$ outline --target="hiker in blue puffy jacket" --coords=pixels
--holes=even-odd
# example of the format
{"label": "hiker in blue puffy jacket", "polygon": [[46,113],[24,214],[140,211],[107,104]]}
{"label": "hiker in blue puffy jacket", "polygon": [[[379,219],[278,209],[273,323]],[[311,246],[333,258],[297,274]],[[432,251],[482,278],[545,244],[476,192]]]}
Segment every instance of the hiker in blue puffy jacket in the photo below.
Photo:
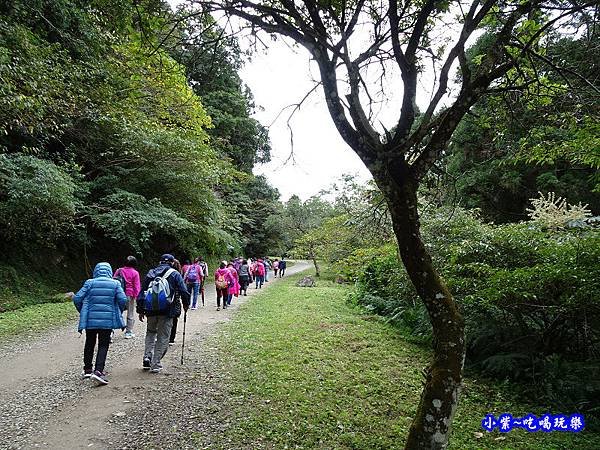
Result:
{"label": "hiker in blue puffy jacket", "polygon": [[145,340],[145,347],[143,361],[143,370],[149,370],[153,373],[159,373],[162,369],[161,360],[167,352],[173,319],[181,314],[181,305],[179,297],[183,303],[183,309],[187,312],[190,302],[190,296],[182,276],[173,266],[175,259],[172,254],[163,254],[158,266],[148,272],[143,282],[141,291],[138,297],[136,309],[142,322],[147,318],[147,328]]}
{"label": "hiker in blue puffy jacket", "polygon": [[[127,304],[127,298],[118,280],[112,279],[113,273],[110,264],[102,261],[96,265],[93,274],[93,278],[86,280],[83,286],[73,297],[74,305],[80,313],[79,332],[86,331],[86,337],[84,349],[84,365],[83,378],[90,378],[99,385],[109,384],[104,370],[112,329],[122,329],[126,326],[121,315]],[[99,341],[94,370],[92,370],[92,362],[96,341]]]}

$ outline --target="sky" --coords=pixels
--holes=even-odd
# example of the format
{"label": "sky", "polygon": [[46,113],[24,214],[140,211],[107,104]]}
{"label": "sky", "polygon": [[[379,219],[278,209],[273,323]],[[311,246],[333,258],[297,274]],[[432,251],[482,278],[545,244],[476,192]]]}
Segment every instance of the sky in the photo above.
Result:
{"label": "sky", "polygon": [[[294,193],[304,200],[329,187],[344,174],[355,174],[364,182],[372,177],[362,162],[340,137],[328,112],[322,92],[319,88],[295,115],[290,122],[293,134],[293,159],[290,132],[287,121],[290,110],[285,111],[276,119],[283,108],[299,102],[314,85],[313,79],[319,75],[310,72],[309,54],[304,48],[292,49],[280,39],[272,42],[268,37],[269,49],[253,55],[240,72],[241,79],[252,91],[257,108],[254,116],[260,123],[269,128],[269,134],[272,146],[270,163],[256,165],[253,172],[257,175],[263,175],[280,191],[282,201],[287,201]],[[168,0],[173,7],[181,3],[181,0]]]}
{"label": "sky", "polygon": [[[314,85],[314,79],[319,77],[314,63],[310,62],[309,53],[302,47],[291,48],[283,39],[271,40],[266,34],[264,41],[269,43],[269,48],[253,55],[240,72],[241,79],[252,91],[257,108],[254,117],[268,128],[272,146],[271,162],[255,166],[254,171],[255,175],[264,175],[280,193],[283,202],[296,193],[303,201],[329,187],[344,174],[353,174],[363,181],[370,179],[371,175],[358,157],[340,137],[329,114],[320,86],[293,116],[288,124],[290,106],[299,103]],[[386,86],[387,103],[377,116],[388,121],[387,128],[391,128],[399,112],[401,92],[393,86]],[[429,88],[421,84],[417,96],[417,103],[422,109],[428,104]],[[434,85],[433,74],[425,72],[422,83]],[[457,34],[448,27],[442,31],[442,35]],[[168,0],[172,7],[181,4],[182,0]],[[243,38],[239,43],[244,48]]]}
{"label": "sky", "polygon": [[272,162],[256,166],[254,170],[254,174],[263,174],[279,191],[284,202],[294,193],[304,200],[328,187],[344,174],[355,174],[362,180],[369,180],[370,174],[358,157],[342,139],[339,135],[328,112],[320,86],[293,116],[290,122],[293,135],[293,149],[288,121],[292,108],[281,111],[288,106],[299,103],[314,85],[313,79],[317,74],[311,73],[308,53],[303,49],[292,49],[280,41],[276,41],[267,51],[256,55],[245,66],[239,75],[250,88],[258,107],[254,117],[268,127],[272,146]]}
{"label": "sky", "polygon": [[[265,34],[262,40],[270,45],[268,50],[254,55],[241,71],[240,77],[250,87],[258,107],[254,117],[268,127],[272,145],[272,162],[254,167],[254,174],[263,174],[279,190],[283,201],[295,194],[304,200],[329,187],[344,174],[353,174],[365,182],[372,178],[369,172],[359,158],[341,138],[329,114],[321,86],[317,89],[294,115],[290,123],[293,134],[293,159],[290,131],[288,124],[289,106],[300,102],[319,78],[317,64],[311,61],[308,51],[300,46],[293,47],[282,38],[272,40]],[[388,131],[397,123],[402,99],[402,85],[399,70],[393,63],[386,67],[388,81],[384,85],[386,100],[376,112],[376,119],[373,124],[379,132],[384,132],[377,122],[382,121]],[[426,63],[425,69],[420,75],[416,101],[419,108],[424,111],[429,104],[432,88],[438,84],[433,71]],[[429,37],[437,45],[446,40],[453,40],[459,35],[461,24],[451,22]],[[357,27],[351,47],[351,52],[356,55],[364,51],[362,37],[370,40],[367,28]],[[366,76],[366,83],[378,81],[378,72],[370,69]],[[442,98],[438,108],[446,104],[452,96],[453,84],[451,79],[448,94]],[[468,42],[472,42],[479,33],[475,33]],[[239,44],[244,47],[243,38]],[[456,68],[456,61],[450,73]]]}

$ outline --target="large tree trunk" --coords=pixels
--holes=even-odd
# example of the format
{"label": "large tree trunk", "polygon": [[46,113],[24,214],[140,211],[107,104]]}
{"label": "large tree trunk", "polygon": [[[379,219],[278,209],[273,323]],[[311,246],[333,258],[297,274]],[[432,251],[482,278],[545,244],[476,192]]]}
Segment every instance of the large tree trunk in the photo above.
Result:
{"label": "large tree trunk", "polygon": [[376,177],[377,184],[385,192],[401,257],[408,274],[419,296],[426,306],[433,329],[433,360],[426,371],[426,380],[418,408],[410,429],[405,449],[443,449],[447,447],[450,427],[457,405],[465,354],[464,321],[447,287],[433,266],[431,258],[427,251],[421,238],[416,193],[419,184],[406,173],[401,177],[391,177],[388,170]]}

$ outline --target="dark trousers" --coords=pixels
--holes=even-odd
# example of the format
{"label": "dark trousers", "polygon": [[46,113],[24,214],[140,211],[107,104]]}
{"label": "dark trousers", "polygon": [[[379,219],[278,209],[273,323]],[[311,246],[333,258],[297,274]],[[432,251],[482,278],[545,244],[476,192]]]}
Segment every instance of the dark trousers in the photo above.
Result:
{"label": "dark trousers", "polygon": [[174,344],[177,331],[177,327],[178,319],[179,318],[175,317],[173,319],[172,325],[169,342]]}
{"label": "dark trousers", "polygon": [[251,281],[249,276],[245,275],[241,275],[243,276],[240,276],[240,288],[245,294]]}
{"label": "dark trousers", "polygon": [[84,349],[84,370],[92,370],[92,363],[94,351],[96,345],[96,341],[98,341],[98,348],[96,356],[95,366],[94,370],[97,370],[103,373],[104,370],[107,354],[110,343],[110,338],[112,330],[108,329],[86,329],[86,337]]}
{"label": "dark trousers", "polygon": [[257,288],[262,287],[262,286],[264,283],[264,275],[255,275],[254,279],[255,281],[255,287]]}
{"label": "dark trousers", "polygon": [[221,298],[223,298],[223,307],[226,307],[226,304],[228,296],[228,288],[220,289],[216,288],[217,298],[217,307],[220,307],[221,303]]}
{"label": "dark trousers", "polygon": [[200,282],[199,289],[202,302],[202,306],[206,305],[205,304],[205,294],[204,285],[205,281],[203,280]]}

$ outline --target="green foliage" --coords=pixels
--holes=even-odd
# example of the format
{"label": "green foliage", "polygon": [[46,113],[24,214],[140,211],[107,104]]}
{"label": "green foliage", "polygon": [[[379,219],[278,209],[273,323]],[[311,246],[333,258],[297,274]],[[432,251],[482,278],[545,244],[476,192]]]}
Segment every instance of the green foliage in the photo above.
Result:
{"label": "green foliage", "polygon": [[[372,180],[363,186],[352,175],[344,175],[330,187],[330,189],[322,192],[321,197],[336,196],[331,206],[316,197],[301,205],[293,196],[287,204],[288,226],[292,231],[295,241],[292,253],[299,258],[315,258],[334,263],[351,256],[356,248],[370,248],[391,241],[393,234],[390,216],[385,206],[385,199]],[[341,265],[340,271],[345,272]]]}
{"label": "green foliage", "polygon": [[77,186],[70,175],[53,163],[27,155],[10,155],[0,154],[0,234],[4,240],[15,242],[25,239],[32,244],[45,245],[65,237],[74,227],[75,215],[79,205],[76,195]]}
{"label": "green foliage", "polygon": [[330,203],[318,196],[314,196],[303,202],[298,196],[294,195],[285,203],[281,216],[281,226],[286,231],[284,244],[286,252],[290,251],[298,241],[306,236],[305,243],[310,245],[306,245],[302,244],[302,249],[299,248],[296,254],[306,256],[315,241],[315,236],[309,235],[309,233],[319,228],[326,219],[335,215],[335,208]]}
{"label": "green foliage", "polygon": [[64,256],[56,257],[56,249],[40,248],[37,253],[35,258],[27,258],[24,253],[13,255],[9,262],[0,262],[0,313],[43,303],[63,302],[65,298],[60,293],[71,291],[86,277],[83,269],[83,265],[72,259]]}
{"label": "green foliage", "polygon": [[179,217],[174,211],[164,207],[158,199],[147,200],[142,196],[126,192],[117,192],[104,198],[90,210],[89,215],[93,225],[101,229],[106,236],[127,244],[138,253],[148,246],[151,237],[159,233],[177,239],[179,234],[194,233],[194,225],[190,222]]}
{"label": "green foliage", "polygon": [[[420,198],[421,230],[425,244],[461,309],[467,325],[467,366],[489,376],[522,382],[522,390],[562,409],[581,409],[593,416],[598,413],[590,405],[600,393],[599,383],[576,384],[576,380],[587,370],[594,374],[599,370],[600,308],[598,301],[600,273],[597,262],[600,258],[600,234],[594,229],[551,231],[536,221],[501,226],[483,223],[478,212],[455,208],[431,208],[432,201]],[[348,302],[361,306],[403,330],[413,341],[430,342],[431,327],[428,315],[399,259],[396,243],[392,240],[361,240],[364,226],[359,206],[353,216],[342,214],[324,222],[296,241],[298,250],[312,250],[322,259],[331,262],[338,279],[356,283]],[[361,207],[369,213],[363,217],[386,218],[385,206],[378,202],[379,211],[368,201]],[[346,206],[358,189],[343,189],[338,193]],[[565,368],[570,372],[563,376],[560,371]],[[376,192],[367,198],[378,198]]]}
{"label": "green foliage", "polygon": [[[220,140],[235,140],[240,155],[250,154],[249,164],[239,162],[241,170],[250,172],[255,160],[268,158],[268,139],[260,125],[251,119],[251,95],[242,88],[237,72],[238,62],[229,58],[229,52],[238,52],[234,42],[223,42],[218,47],[223,60],[214,62],[226,76],[220,85],[203,86],[202,94],[222,109],[211,107],[215,121],[209,117],[197,92],[190,66],[180,64],[168,52],[163,29],[175,15],[165,4],[151,0],[142,2],[135,8],[120,0],[91,0],[80,2],[65,0],[39,0],[32,3],[17,1],[9,8],[0,10],[0,66],[1,118],[0,150],[4,153],[38,158],[36,174],[31,167],[26,173],[38,178],[18,181],[4,157],[2,189],[4,219],[11,239],[17,238],[14,216],[20,214],[29,219],[45,211],[36,222],[32,232],[51,244],[68,236],[98,248],[124,245],[131,251],[146,251],[157,244],[173,251],[173,244],[182,250],[221,253],[226,246],[240,247],[243,240],[239,217],[217,191],[217,185],[234,191],[240,183],[236,168],[221,159]],[[206,59],[197,62],[208,78],[210,61]],[[189,52],[196,54],[206,53],[206,46],[201,42]],[[36,192],[33,186],[42,181],[48,189]],[[223,114],[236,126],[223,126]],[[219,139],[209,134],[214,125],[219,131]],[[22,208],[29,201],[35,203],[31,209]]]}
{"label": "green foliage", "polygon": [[[199,22],[192,21],[179,30],[186,43],[182,48],[177,42],[171,49],[171,56],[185,68],[187,78],[194,92],[201,100],[211,118],[211,126],[207,131],[210,147],[220,158],[228,161],[239,171],[217,185],[217,201],[226,207],[213,211],[214,224],[206,228],[208,234],[216,227],[223,231],[215,234],[215,239],[229,248],[231,256],[243,253],[249,255],[265,255],[272,251],[281,251],[281,229],[278,225],[278,215],[281,209],[278,192],[261,176],[255,177],[251,173],[255,164],[269,162],[271,149],[267,129],[252,117],[255,108],[251,92],[241,81],[238,72],[242,65],[242,54],[236,39],[223,32],[208,15]],[[223,166],[221,172],[229,172]]]}
{"label": "green foliage", "polygon": [[354,248],[351,243],[354,234],[352,228],[345,226],[349,218],[345,215],[340,215],[326,220],[318,227],[313,229],[296,240],[295,245],[293,250],[293,254],[301,258],[314,257],[328,261],[336,261],[352,253]]}
{"label": "green foliage", "polygon": [[172,56],[186,68],[186,73],[195,93],[200,97],[212,119],[213,126],[209,131],[212,146],[218,154],[228,157],[239,170],[250,173],[255,163],[264,163],[270,160],[270,142],[268,136],[268,130],[251,116],[255,108],[251,92],[242,82],[237,72],[242,66],[241,51],[235,38],[227,36],[220,28],[210,21],[210,26],[200,32],[193,27],[183,31],[184,35],[193,36],[182,50],[172,51]]}
{"label": "green foliage", "polygon": [[[77,262],[85,257],[114,259],[133,252],[142,258],[166,251],[182,254],[224,255],[247,244],[266,243],[258,250],[265,255],[278,238],[272,231],[263,232],[263,223],[280,208],[277,191],[250,173],[255,162],[268,161],[270,148],[266,129],[250,117],[254,107],[251,94],[236,74],[241,66],[240,52],[235,40],[214,41],[220,34],[214,29],[182,50],[180,42],[196,24],[195,19],[185,20],[161,0],[144,0],[135,4],[124,0],[18,0],[0,6],[0,219],[3,254],[0,261],[36,255],[42,248],[53,247],[56,258],[75,253]],[[18,307],[24,303],[17,299],[6,308]]]}
{"label": "green foliage", "polygon": [[248,256],[264,256],[271,252],[280,253],[283,230],[280,222],[282,206],[279,200],[279,192],[269,184],[264,176],[250,177],[239,185],[238,196],[233,192],[227,197],[229,202],[234,205],[240,224],[240,231],[242,238],[244,254]]}
{"label": "green foliage", "polygon": [[[600,149],[598,141],[600,116],[594,82],[600,74],[597,27],[584,23],[579,23],[587,32],[572,38],[556,35],[546,36],[538,51],[557,67],[568,68],[559,75],[552,67],[542,64],[536,68],[523,61],[518,70],[512,70],[494,87],[499,91],[480,100],[457,128],[451,146],[451,154],[447,160],[447,168],[451,181],[446,180],[447,201],[454,202],[457,197],[466,208],[478,208],[486,219],[501,223],[525,219],[529,198],[535,197],[538,191],[553,192],[574,204],[588,204],[595,215],[600,211],[600,202],[598,173]],[[474,62],[477,54],[483,55],[494,35],[490,32],[481,36],[478,41],[468,52],[469,61]],[[534,19],[525,21],[521,25],[522,33],[532,33],[537,25]]]}
{"label": "green foliage", "polygon": [[[600,370],[600,361],[597,356],[600,351],[600,269],[597,263],[600,259],[600,234],[596,231],[548,233],[530,223],[498,226],[483,224],[472,214],[456,209],[451,216],[439,210],[423,217],[423,234],[430,251],[461,308],[467,325],[467,366],[490,376],[522,382],[526,391],[564,409],[580,409],[596,415],[591,405],[600,393],[600,386],[593,377],[585,377],[589,382],[577,384],[576,380],[585,372],[596,373]],[[354,255],[337,263],[336,267],[349,279],[357,281],[351,300],[380,315],[422,340],[430,339],[430,327],[428,317],[398,258],[395,246],[391,245],[371,250],[357,250]],[[565,374],[560,371],[566,368],[570,371]]]}
{"label": "green foliage", "polygon": [[0,312],[0,338],[6,339],[16,337],[23,333],[42,332],[54,326],[60,325],[77,317],[77,311],[71,301],[64,301],[64,297],[61,302],[47,303],[39,305],[31,306],[16,311]]}
{"label": "green foliage", "polygon": [[600,192],[600,178],[598,174],[600,167],[600,120],[596,117],[586,116],[582,118],[568,117],[564,118],[559,126],[542,125],[532,130],[528,138],[521,141],[521,148],[517,157],[531,164],[548,165],[554,165],[559,162],[566,161],[573,165],[588,168],[592,170],[591,180],[594,185],[594,192]]}

